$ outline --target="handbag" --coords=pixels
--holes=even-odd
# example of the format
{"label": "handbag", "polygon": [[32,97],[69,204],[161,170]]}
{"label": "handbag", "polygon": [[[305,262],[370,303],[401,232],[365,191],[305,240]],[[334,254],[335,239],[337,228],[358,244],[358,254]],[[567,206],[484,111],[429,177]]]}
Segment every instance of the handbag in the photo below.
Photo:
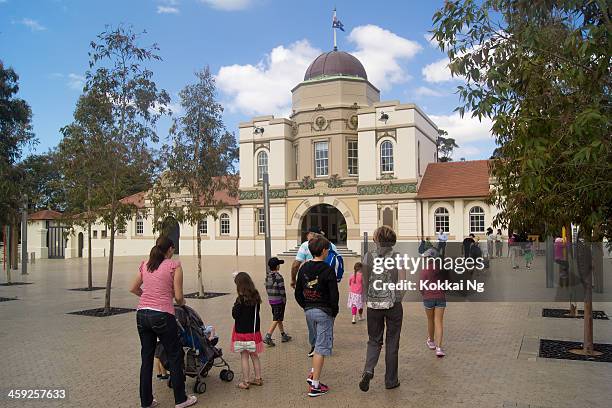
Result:
{"label": "handbag", "polygon": [[[248,341],[234,341],[234,351],[237,352],[247,351],[253,353],[257,351],[256,347],[256,343],[253,339]],[[256,303],[254,318],[253,333],[257,332],[256,331],[256,324],[257,318],[258,306]]]}

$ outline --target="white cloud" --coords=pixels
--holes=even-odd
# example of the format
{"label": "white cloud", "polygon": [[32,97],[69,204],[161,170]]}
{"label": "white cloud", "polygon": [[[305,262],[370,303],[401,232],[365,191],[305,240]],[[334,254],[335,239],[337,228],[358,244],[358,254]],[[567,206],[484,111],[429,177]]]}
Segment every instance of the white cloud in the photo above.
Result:
{"label": "white cloud", "polygon": [[425,81],[430,82],[443,82],[452,81],[458,79],[453,77],[450,70],[448,66],[449,62],[449,58],[444,58],[433,63],[427,65],[422,69],[422,73]]}
{"label": "white cloud", "polygon": [[445,95],[445,94],[441,92],[434,89],[423,86],[420,86],[414,90],[414,94],[418,96],[428,96],[437,97]]}
{"label": "white cloud", "polygon": [[85,78],[83,76],[72,73],[69,73],[67,77],[68,82],[67,83],[69,88],[81,91],[83,88],[85,82]]}
{"label": "white cloud", "polygon": [[179,13],[179,9],[175,7],[169,6],[157,6],[157,13],[160,14],[177,14]]}
{"label": "white cloud", "polygon": [[234,11],[243,10],[247,8],[252,4],[253,0],[200,0],[201,2],[206,4],[216,9],[227,11]]}
{"label": "white cloud", "polygon": [[216,77],[217,86],[228,98],[225,104],[232,111],[239,111],[245,114],[251,115],[274,114],[278,116],[285,116],[289,114],[291,109],[291,89],[303,80],[303,75],[310,63],[322,52],[311,46],[307,40],[300,40],[286,47],[282,45],[276,47],[265,58],[255,65],[250,64],[225,66],[221,67]]}
{"label": "white cloud", "polygon": [[482,122],[475,117],[468,116],[468,112],[462,119],[458,113],[454,113],[450,115],[428,115],[439,128],[448,132],[448,137],[454,138],[459,146],[474,142],[493,142],[493,137],[491,131],[492,122],[488,118],[483,118]]}
{"label": "white cloud", "polygon": [[437,40],[434,39],[432,34],[430,33],[426,33],[423,35],[425,39],[432,47],[437,48],[438,48],[438,44]]}
{"label": "white cloud", "polygon": [[38,22],[35,20],[28,18],[23,18],[23,19],[19,21],[19,23],[29,28],[33,31],[41,31],[46,30],[46,27],[42,25]]}
{"label": "white cloud", "polygon": [[382,90],[387,90],[394,84],[406,82],[410,77],[400,62],[410,59],[423,48],[418,43],[399,36],[376,25],[366,25],[353,28],[347,39],[354,44],[357,50],[351,53],[362,62],[366,70],[369,81]]}

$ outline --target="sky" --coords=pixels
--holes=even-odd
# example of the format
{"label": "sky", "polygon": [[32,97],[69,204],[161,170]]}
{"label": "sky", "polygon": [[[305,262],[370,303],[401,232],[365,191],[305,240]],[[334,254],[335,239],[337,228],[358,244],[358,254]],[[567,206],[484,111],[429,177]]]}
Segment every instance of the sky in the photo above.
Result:
{"label": "sky", "polygon": [[[109,25],[130,24],[136,32],[144,31],[140,45],[158,44],[162,60],[149,64],[158,87],[167,90],[172,97],[171,108],[179,115],[178,91],[186,85],[195,81],[194,73],[207,65],[215,75],[226,127],[237,134],[238,123],[260,115],[287,116],[290,111],[291,89],[301,81],[308,66],[319,54],[333,49],[332,10],[336,6],[338,19],[343,23],[346,32],[338,31],[338,48],[356,56],[363,63],[370,81],[381,90],[381,100],[398,100],[419,105],[438,126],[455,138],[460,147],[453,158],[479,159],[488,158],[495,147],[490,132],[491,123],[466,116],[462,119],[454,110],[460,103],[456,90],[461,81],[452,77],[447,67],[448,58],[429,39],[433,13],[444,4],[442,0],[415,1],[393,0],[378,2],[359,0],[324,1],[262,0],[0,0],[0,59],[19,74],[20,96],[29,103],[33,112],[33,127],[40,144],[25,153],[42,153],[57,145],[61,137],[60,129],[71,122],[75,104],[82,90],[84,75],[88,68],[88,53],[91,41]],[[158,134],[162,140],[167,136],[170,119],[165,117],[158,124]]]}

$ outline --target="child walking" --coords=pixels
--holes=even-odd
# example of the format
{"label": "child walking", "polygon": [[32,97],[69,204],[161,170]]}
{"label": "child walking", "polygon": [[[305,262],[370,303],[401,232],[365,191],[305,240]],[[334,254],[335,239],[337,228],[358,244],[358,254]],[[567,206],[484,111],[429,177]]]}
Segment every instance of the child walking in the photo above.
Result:
{"label": "child walking", "polygon": [[339,297],[336,273],[325,261],[329,251],[330,243],[325,237],[319,235],[308,241],[308,248],[314,258],[310,261],[303,264],[298,273],[295,291],[295,298],[298,304],[304,309],[308,325],[312,327],[316,334],[312,368],[307,380],[310,386],[308,396],[315,397],[325,394],[329,391],[329,387],[320,382],[320,378],[325,357],[331,355],[333,344],[333,331],[334,321],[339,311]]}
{"label": "child walking", "polygon": [[[259,313],[261,302],[261,298],[259,293],[256,289],[250,276],[244,272],[239,272],[234,279],[237,290],[237,297],[234,305],[232,309],[232,316],[235,321],[231,339],[232,341],[232,351],[236,352],[241,354],[242,376],[242,380],[236,386],[241,389],[249,389],[250,385],[263,386],[263,380],[261,376],[261,365],[258,354],[263,352],[263,344],[260,329],[260,320]],[[251,380],[249,359],[253,362],[254,376]]]}
{"label": "child walking", "polygon": [[[431,290],[425,289],[421,291],[425,310],[428,322],[428,337],[426,343],[427,347],[431,350],[435,350],[437,357],[444,357],[446,352],[442,349],[443,333],[443,320],[446,303],[445,294],[443,290],[437,289]],[[426,251],[422,254],[425,262],[420,275],[421,281],[428,281],[431,283],[442,280],[440,274],[436,268],[432,259],[438,255],[435,250],[431,249]]]}
{"label": "child walking", "polygon": [[533,247],[533,241],[534,240],[530,239],[525,243],[524,250],[524,257],[526,265],[526,269],[531,269],[531,266],[534,258]]}
{"label": "child walking", "polygon": [[269,271],[266,276],[266,280],[265,284],[269,303],[271,307],[273,321],[262,342],[270,347],[275,346],[272,335],[277,326],[281,334],[281,340],[283,343],[289,341],[293,338],[285,332],[283,324],[286,301],[286,294],[285,290],[284,279],[280,272],[280,266],[285,261],[274,257],[268,260]]}
{"label": "child walking", "polygon": [[361,271],[363,266],[361,262],[357,262],[354,266],[354,272],[349,279],[349,293],[347,305],[348,308],[351,309],[352,317],[352,324],[356,324],[356,319],[357,311],[359,314],[359,321],[364,320],[363,315],[362,288],[362,273]]}

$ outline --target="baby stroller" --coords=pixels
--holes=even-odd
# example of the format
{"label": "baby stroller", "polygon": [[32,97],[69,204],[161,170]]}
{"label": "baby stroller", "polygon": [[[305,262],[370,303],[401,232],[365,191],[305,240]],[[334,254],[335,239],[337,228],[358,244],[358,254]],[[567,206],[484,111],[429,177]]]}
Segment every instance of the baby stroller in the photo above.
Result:
{"label": "baby stroller", "polygon": [[[224,360],[221,348],[216,347],[218,339],[217,337],[210,339],[205,326],[202,320],[195,310],[187,306],[175,306],[175,315],[184,352],[184,363],[185,375],[196,379],[195,380],[193,391],[200,394],[206,392],[206,384],[203,380],[208,374],[212,367],[224,367],[220,372],[220,379],[227,382],[231,382],[234,377],[234,373],[230,368],[228,363]],[[164,352],[162,352],[160,358],[161,363],[167,368],[167,359]],[[169,379],[168,386],[172,388],[172,383]]]}

